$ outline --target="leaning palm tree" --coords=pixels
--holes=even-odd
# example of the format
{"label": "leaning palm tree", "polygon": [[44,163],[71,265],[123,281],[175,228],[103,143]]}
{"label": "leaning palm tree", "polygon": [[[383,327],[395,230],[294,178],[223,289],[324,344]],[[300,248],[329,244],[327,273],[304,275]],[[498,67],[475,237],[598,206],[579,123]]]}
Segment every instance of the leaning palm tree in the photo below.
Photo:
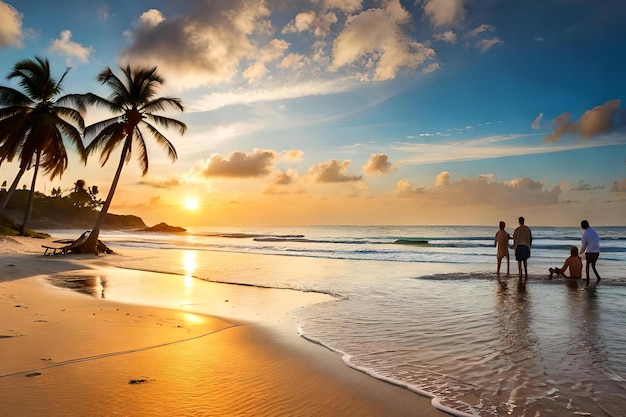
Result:
{"label": "leaning palm tree", "polygon": [[164,81],[158,73],[156,67],[148,69],[142,68],[132,68],[128,65],[121,69],[124,77],[120,78],[108,67],[98,75],[97,80],[111,88],[112,92],[106,99],[90,93],[76,98],[84,105],[98,106],[109,110],[114,117],[92,124],[85,129],[85,140],[90,142],[86,148],[88,155],[100,150],[100,159],[103,167],[114,149],[121,145],[122,148],[117,169],[108,194],[99,214],[95,225],[85,243],[80,246],[79,251],[97,253],[98,237],[114,195],[124,165],[129,162],[134,147],[143,176],[148,172],[149,162],[145,138],[147,134],[165,149],[169,158],[173,163],[178,157],[173,145],[153,124],[166,128],[176,128],[182,136],[186,130],[186,125],[182,122],[172,118],[158,115],[154,113],[170,107],[184,112],[180,98],[154,97]]}
{"label": "leaning palm tree", "polygon": [[80,132],[84,129],[84,121],[79,111],[73,108],[63,106],[63,101],[70,96],[58,97],[62,90],[61,84],[70,69],[68,68],[57,82],[52,76],[48,60],[36,56],[34,60],[23,60],[16,63],[7,79],[17,79],[24,92],[5,86],[0,86],[0,131],[0,163],[11,162],[16,156],[19,160],[19,170],[11,186],[0,202],[0,211],[4,210],[25,171],[33,167],[34,171],[29,198],[21,231],[23,235],[30,219],[35,186],[39,168],[52,179],[63,174],[68,165],[68,157],[63,138],[67,137],[77,148],[83,160],[87,157]]}

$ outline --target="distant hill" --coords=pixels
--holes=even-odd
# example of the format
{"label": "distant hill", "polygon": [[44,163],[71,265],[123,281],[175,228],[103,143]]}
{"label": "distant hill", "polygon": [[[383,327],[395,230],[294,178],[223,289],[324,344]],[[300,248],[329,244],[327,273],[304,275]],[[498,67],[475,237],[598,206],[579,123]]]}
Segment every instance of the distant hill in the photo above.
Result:
{"label": "distant hill", "polygon": [[[95,208],[77,206],[68,198],[46,196],[37,192],[33,201],[33,208],[29,228],[34,229],[81,229],[90,230],[95,224],[99,212]],[[108,213],[102,228],[109,229],[139,229],[148,227],[140,217],[132,215],[119,215]],[[18,225],[22,223],[28,197],[28,190],[16,190],[8,204],[4,214],[13,219]],[[0,199],[5,192],[0,191]]]}

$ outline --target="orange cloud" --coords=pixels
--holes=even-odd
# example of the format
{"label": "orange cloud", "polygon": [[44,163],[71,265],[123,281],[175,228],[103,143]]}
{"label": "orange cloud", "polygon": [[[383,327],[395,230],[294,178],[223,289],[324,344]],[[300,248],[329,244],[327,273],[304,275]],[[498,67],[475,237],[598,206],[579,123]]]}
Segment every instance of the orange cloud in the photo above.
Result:
{"label": "orange cloud", "polygon": [[379,153],[375,154],[372,154],[365,165],[363,169],[365,174],[383,174],[392,172],[394,169],[393,165],[388,161],[388,157],[386,154]]}
{"label": "orange cloud", "polygon": [[361,180],[361,176],[348,175],[347,172],[348,167],[351,161],[347,160],[342,162],[334,159],[317,164],[311,167],[307,173],[307,177],[310,181],[318,183],[331,183],[355,181]]}
{"label": "orange cloud", "polygon": [[145,178],[139,181],[139,185],[144,185],[155,188],[164,189],[169,189],[174,188],[179,186],[180,184],[179,180],[176,178],[163,179],[151,178]]}
{"label": "orange cloud", "polygon": [[619,112],[619,108],[621,101],[617,99],[608,101],[585,112],[578,121],[570,121],[570,114],[566,112],[560,115],[554,119],[555,130],[543,140],[547,143],[555,143],[565,134],[579,135],[586,139],[605,133],[612,131],[615,125],[615,119]]}
{"label": "orange cloud", "polygon": [[289,170],[286,172],[278,171],[273,174],[269,183],[263,188],[262,192],[265,194],[295,194],[304,193],[303,189],[297,186],[298,184],[299,177],[297,172],[293,170]]}
{"label": "orange cloud", "polygon": [[297,161],[301,160],[304,156],[304,152],[300,150],[289,150],[284,153],[284,157],[288,160],[293,161]]}
{"label": "orange cloud", "polygon": [[406,179],[400,179],[396,184],[395,193],[400,197],[412,197],[418,194],[422,194],[424,190],[424,187],[417,187],[412,184],[410,180]]}
{"label": "orange cloud", "polygon": [[197,162],[193,169],[202,176],[207,177],[247,178],[264,176],[270,173],[278,156],[276,152],[272,150],[267,150],[255,149],[252,153],[248,154],[240,151],[234,151],[226,159],[218,154],[213,154],[209,160]]}

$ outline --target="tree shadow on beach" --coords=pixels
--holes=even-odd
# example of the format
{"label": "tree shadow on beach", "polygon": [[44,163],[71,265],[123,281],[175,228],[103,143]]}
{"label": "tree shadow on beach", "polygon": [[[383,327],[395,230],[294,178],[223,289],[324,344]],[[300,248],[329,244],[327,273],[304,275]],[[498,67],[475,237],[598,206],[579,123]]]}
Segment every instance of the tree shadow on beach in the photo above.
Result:
{"label": "tree shadow on beach", "polygon": [[0,282],[4,282],[32,277],[40,275],[47,275],[67,271],[85,269],[85,267],[77,263],[58,257],[45,257],[42,255],[36,255],[28,254],[26,255],[21,255],[3,256],[0,260]]}

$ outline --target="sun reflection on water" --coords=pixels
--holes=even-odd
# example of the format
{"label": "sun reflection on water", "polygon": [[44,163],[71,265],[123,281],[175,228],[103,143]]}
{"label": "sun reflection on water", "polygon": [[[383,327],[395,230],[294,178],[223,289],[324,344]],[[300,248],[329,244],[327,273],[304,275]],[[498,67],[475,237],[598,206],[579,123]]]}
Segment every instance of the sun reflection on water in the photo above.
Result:
{"label": "sun reflection on water", "polygon": [[193,274],[197,268],[196,257],[196,251],[187,250],[183,252],[182,264],[185,275],[185,286],[190,288],[193,284]]}

